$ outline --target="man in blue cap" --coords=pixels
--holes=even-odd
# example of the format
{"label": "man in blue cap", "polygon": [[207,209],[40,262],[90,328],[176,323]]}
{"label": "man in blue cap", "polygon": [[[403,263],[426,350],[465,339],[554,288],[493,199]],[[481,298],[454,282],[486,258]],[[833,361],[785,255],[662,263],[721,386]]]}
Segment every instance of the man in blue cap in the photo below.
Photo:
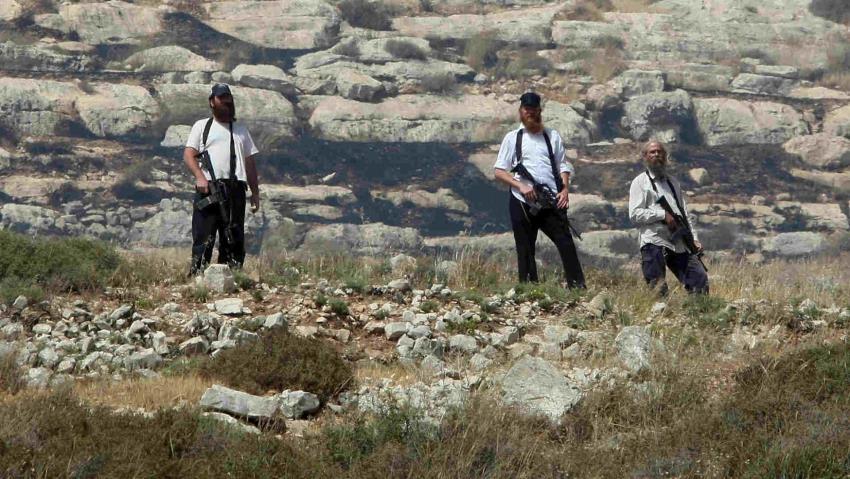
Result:
{"label": "man in blue cap", "polygon": [[[193,210],[192,227],[193,244],[190,274],[201,273],[210,262],[217,232],[219,239],[219,253],[218,262],[238,268],[242,266],[245,257],[244,226],[246,203],[246,190],[250,187],[251,195],[250,202],[252,212],[258,211],[260,205],[258,180],[255,158],[258,151],[245,125],[236,120],[234,100],[229,85],[218,83],[213,86],[208,99],[212,114],[211,118],[198,120],[191,129],[184,152],[184,162],[195,179],[195,197],[196,203],[210,195],[210,182],[214,175],[217,185],[229,200],[223,209],[214,204]],[[199,155],[208,152],[213,172],[208,171],[199,165]]]}
{"label": "man in blue cap", "polygon": [[[569,205],[568,187],[575,168],[566,160],[564,146],[558,131],[543,126],[541,100],[537,93],[527,92],[520,97],[519,117],[523,126],[510,132],[504,137],[494,168],[494,178],[510,187],[509,213],[516,246],[519,278],[520,282],[539,281],[535,259],[535,247],[538,231],[542,231],[556,246],[561,258],[568,288],[585,288],[585,280],[568,224],[554,208],[540,207],[534,186],[535,182],[556,193],[557,209],[566,209]],[[520,163],[533,180],[516,171]]]}

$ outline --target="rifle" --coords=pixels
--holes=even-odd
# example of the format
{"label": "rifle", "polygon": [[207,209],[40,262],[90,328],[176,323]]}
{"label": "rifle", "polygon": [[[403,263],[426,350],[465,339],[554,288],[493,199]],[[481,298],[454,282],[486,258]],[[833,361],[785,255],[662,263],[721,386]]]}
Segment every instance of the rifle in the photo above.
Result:
{"label": "rifle", "polygon": [[232,217],[230,213],[232,206],[225,185],[220,181],[216,179],[214,170],[209,153],[205,150],[197,155],[200,160],[200,166],[209,173],[211,180],[208,184],[209,194],[194,203],[195,208],[199,210],[203,210],[210,206],[217,204],[219,209],[220,214],[225,223],[223,234],[227,243],[231,245],[235,244],[233,233]]}
{"label": "rifle", "polygon": [[521,162],[512,170],[532,182],[535,193],[537,197],[537,205],[528,204],[533,214],[537,214],[541,209],[553,209],[558,216],[567,227],[571,234],[581,241],[582,239],[581,234],[569,221],[567,208],[558,208],[556,193],[548,186],[542,183],[538,183]]}
{"label": "rifle", "polygon": [[698,260],[702,265],[707,273],[708,270],[703,261],[704,250],[697,248],[692,230],[689,224],[685,218],[675,212],[665,196],[660,196],[657,202],[664,210],[667,213],[673,217],[675,226],[671,231],[671,239],[673,243],[678,239],[682,239],[683,243],[690,254],[695,255]]}

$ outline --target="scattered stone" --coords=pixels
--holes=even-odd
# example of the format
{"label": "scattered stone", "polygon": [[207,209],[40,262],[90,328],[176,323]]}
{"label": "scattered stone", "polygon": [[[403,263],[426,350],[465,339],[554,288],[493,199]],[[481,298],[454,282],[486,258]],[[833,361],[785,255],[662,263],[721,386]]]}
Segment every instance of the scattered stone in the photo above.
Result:
{"label": "scattered stone", "polygon": [[39,351],[38,355],[39,363],[46,368],[52,369],[55,365],[59,363],[60,357],[54,349],[48,347]]}
{"label": "scattered stone", "polygon": [[689,170],[688,175],[697,185],[702,186],[706,185],[710,181],[709,177],[708,172],[705,168],[696,168]]}
{"label": "scattered stone", "polygon": [[320,406],[320,400],[316,395],[308,392],[300,391],[285,391],[276,397],[278,398],[280,410],[284,416],[290,419],[299,419],[318,410]]}
{"label": "scattered stone", "polygon": [[203,283],[209,290],[219,293],[231,293],[236,291],[236,287],[233,275],[228,265],[224,264],[212,264],[203,272]]}
{"label": "scattered stone", "polygon": [[458,334],[450,337],[449,340],[449,350],[456,351],[466,354],[476,354],[480,349],[475,338],[468,335]]}
{"label": "scattered stone", "polygon": [[201,415],[218,421],[243,432],[251,434],[259,434],[262,432],[257,427],[244,423],[227,414],[218,412],[203,412]]}
{"label": "scattered stone", "polygon": [[134,312],[134,308],[133,305],[121,305],[110,313],[109,320],[114,323],[116,321],[120,319],[125,319],[131,317]]}
{"label": "scattered stone", "polygon": [[49,335],[52,330],[52,326],[44,323],[40,323],[33,326],[32,330],[33,334],[38,335]]}
{"label": "scattered stone", "polygon": [[205,354],[209,351],[209,343],[206,338],[199,336],[187,340],[181,343],[178,347],[180,354],[188,356],[194,355]]}
{"label": "scattered stone", "polygon": [[269,420],[275,417],[279,407],[279,401],[277,397],[260,397],[219,385],[214,385],[206,390],[200,401],[200,406],[206,409],[222,412],[254,420]]}
{"label": "scattered stone", "polygon": [[240,298],[227,298],[215,301],[214,306],[216,313],[235,316],[242,315],[244,311],[243,300]]}
{"label": "scattered stone", "polygon": [[48,387],[50,382],[51,372],[47,367],[36,367],[28,369],[25,378],[26,383],[29,388],[34,388],[43,389]]}
{"label": "scattered stone", "polygon": [[614,297],[608,291],[602,291],[595,296],[586,306],[586,308],[590,314],[600,318],[613,311]]}
{"label": "scattered stone", "polygon": [[618,356],[624,364],[626,368],[635,373],[651,368],[652,338],[648,328],[639,326],[629,326],[624,328],[617,336],[615,340],[615,345]]}
{"label": "scattered stone", "polygon": [[14,301],[12,304],[12,307],[18,310],[22,310],[27,307],[29,302],[27,297],[23,296],[24,295],[19,295]]}
{"label": "scattered stone", "polygon": [[405,292],[411,290],[411,286],[409,280],[404,278],[402,279],[397,279],[389,282],[387,287],[393,290],[398,291]]}
{"label": "scattered stone", "polygon": [[266,329],[270,329],[281,328],[286,329],[288,326],[288,321],[286,315],[280,312],[267,316],[262,326]]}
{"label": "scattered stone", "polygon": [[398,339],[405,335],[410,328],[410,323],[404,322],[392,322],[394,323],[389,323],[384,326],[385,335],[388,340],[393,341]]}
{"label": "scattered stone", "polygon": [[161,356],[152,348],[136,352],[131,354],[124,359],[124,367],[130,371],[142,369],[153,370],[158,368],[162,364],[163,360]]}
{"label": "scattered stone", "polygon": [[526,356],[515,363],[510,369],[499,381],[503,399],[507,403],[523,408],[533,413],[542,414],[554,423],[559,422],[562,416],[569,411],[582,399],[583,395],[580,389],[570,384],[564,374],[548,361],[530,356]]}

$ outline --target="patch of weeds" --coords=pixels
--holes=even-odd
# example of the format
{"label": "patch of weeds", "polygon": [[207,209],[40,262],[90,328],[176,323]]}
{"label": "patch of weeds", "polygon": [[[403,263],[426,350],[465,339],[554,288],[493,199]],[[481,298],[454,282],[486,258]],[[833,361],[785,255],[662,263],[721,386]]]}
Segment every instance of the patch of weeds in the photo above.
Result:
{"label": "patch of weeds", "polygon": [[0,358],[0,391],[15,395],[25,387],[25,382],[23,376],[23,370],[17,363],[17,351],[5,352]]}
{"label": "patch of weeds", "polygon": [[498,312],[500,308],[498,301],[493,301],[488,299],[484,299],[478,302],[481,312],[488,314],[494,314]]}
{"label": "patch of weeds", "polygon": [[446,329],[449,334],[463,334],[470,335],[474,334],[477,329],[479,322],[473,319],[474,318],[470,318],[459,322],[451,322],[447,324],[447,329]]}
{"label": "patch of weeds", "polygon": [[317,308],[321,308],[328,304],[329,299],[328,298],[324,293],[319,293],[315,296],[314,301],[315,305]]}
{"label": "patch of weeds", "polygon": [[139,309],[148,310],[155,308],[155,303],[150,298],[144,297],[146,298],[139,298],[134,301],[134,305],[135,309]]}
{"label": "patch of weeds", "polygon": [[538,305],[542,311],[550,312],[554,309],[557,302],[548,297],[538,300]]}
{"label": "patch of weeds", "polygon": [[397,58],[413,60],[426,60],[428,55],[417,45],[411,41],[394,39],[390,39],[386,43],[384,47],[387,52]]}
{"label": "patch of weeds", "polygon": [[340,43],[332,49],[332,52],[338,55],[346,56],[350,58],[355,58],[359,57],[360,53],[360,49],[358,45],[355,41],[350,41],[346,42],[342,42]]}
{"label": "patch of weeds", "polygon": [[366,291],[369,285],[367,280],[364,276],[356,275],[345,278],[343,282],[344,288],[350,289],[355,292],[362,293]]}
{"label": "patch of weeds", "polygon": [[546,75],[551,70],[552,66],[551,62],[547,59],[538,55],[535,50],[528,48],[524,48],[512,54],[509,54],[500,61],[495,72],[497,76],[514,79],[520,79],[536,75]]}
{"label": "patch of weeds", "polygon": [[351,26],[376,30],[391,30],[392,26],[392,22],[391,18],[393,14],[392,9],[388,6],[380,1],[372,2],[365,0],[344,0],[336,6],[340,11],[341,15]]}
{"label": "patch of weeds", "polygon": [[103,242],[77,238],[39,238],[35,239],[3,229],[0,233],[0,278],[18,278],[20,285],[35,285],[52,290],[71,291],[98,290],[105,286],[110,276],[121,263],[121,259],[114,247]]}
{"label": "patch of weeds", "polygon": [[723,299],[718,297],[704,294],[693,294],[688,296],[683,305],[684,312],[689,319],[698,327],[706,327],[718,329],[723,329],[729,326],[731,313],[725,310],[726,303]]}
{"label": "patch of weeds", "polygon": [[611,317],[612,324],[618,327],[623,327],[632,325],[634,321],[631,315],[627,311],[617,310]]}
{"label": "patch of weeds", "polygon": [[338,316],[346,316],[350,313],[348,304],[346,301],[339,298],[332,298],[328,301],[328,305],[331,311]]}
{"label": "patch of weeds", "polygon": [[264,299],[264,294],[262,290],[258,289],[252,289],[251,291],[251,295],[252,299],[256,302],[262,302]]}
{"label": "patch of weeds", "polygon": [[383,309],[378,309],[373,315],[377,320],[381,321],[385,320],[389,318],[390,314],[387,310]]}
{"label": "patch of weeds", "polygon": [[8,305],[12,304],[17,297],[23,295],[31,302],[39,302],[45,299],[45,292],[38,284],[34,284],[30,281],[26,281],[14,276],[10,276],[0,280],[0,299],[3,303]]}
{"label": "patch of weeds", "polygon": [[414,458],[424,452],[424,444],[436,437],[438,430],[424,421],[421,412],[412,407],[393,406],[377,415],[369,417],[363,415],[357,416],[348,424],[330,426],[323,429],[321,437],[333,461],[343,468],[348,470],[365,461],[383,447],[389,444],[396,444]]}
{"label": "patch of weeds", "polygon": [[254,394],[265,394],[268,390],[281,391],[287,389],[308,391],[318,395],[323,402],[350,386],[352,379],[351,369],[331,345],[318,339],[306,338],[291,334],[287,330],[278,329],[263,335],[259,341],[227,350],[206,362],[199,369],[203,375],[223,381],[228,386]]}
{"label": "patch of weeds", "polygon": [[211,296],[210,292],[205,285],[196,285],[189,288],[188,295],[190,300],[196,303],[204,303],[208,302]]}
{"label": "patch of weeds", "polygon": [[237,269],[232,272],[234,281],[237,287],[244,291],[252,289],[256,284],[254,280],[250,278],[250,276],[240,269]]}
{"label": "patch of weeds", "polygon": [[431,300],[426,300],[420,304],[419,309],[424,313],[430,313],[435,312],[439,310],[440,305],[437,301]]}
{"label": "patch of weeds", "polygon": [[207,357],[197,356],[191,357],[179,357],[168,363],[158,371],[164,376],[184,376],[197,371],[202,364],[207,361]]}

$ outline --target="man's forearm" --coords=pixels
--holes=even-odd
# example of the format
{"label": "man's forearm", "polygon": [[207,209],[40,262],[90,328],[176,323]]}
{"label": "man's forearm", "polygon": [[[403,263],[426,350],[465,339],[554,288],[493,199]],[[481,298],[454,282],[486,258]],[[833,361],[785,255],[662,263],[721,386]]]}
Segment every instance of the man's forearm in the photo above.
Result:
{"label": "man's forearm", "polygon": [[253,196],[259,195],[259,191],[258,176],[255,162],[253,157],[248,157],[245,162],[247,181]]}
{"label": "man's forearm", "polygon": [[496,180],[511,187],[519,189],[522,184],[517,180],[509,173],[505,170],[500,169],[496,168],[494,172],[494,176]]}
{"label": "man's forearm", "polygon": [[569,190],[570,178],[570,173],[568,172],[561,172],[560,174],[562,181],[563,185],[563,189],[568,191]]}
{"label": "man's forearm", "polygon": [[184,151],[184,163],[196,179],[200,179],[205,178],[204,174],[200,167],[196,158],[197,156],[197,151],[191,148],[187,147]]}

